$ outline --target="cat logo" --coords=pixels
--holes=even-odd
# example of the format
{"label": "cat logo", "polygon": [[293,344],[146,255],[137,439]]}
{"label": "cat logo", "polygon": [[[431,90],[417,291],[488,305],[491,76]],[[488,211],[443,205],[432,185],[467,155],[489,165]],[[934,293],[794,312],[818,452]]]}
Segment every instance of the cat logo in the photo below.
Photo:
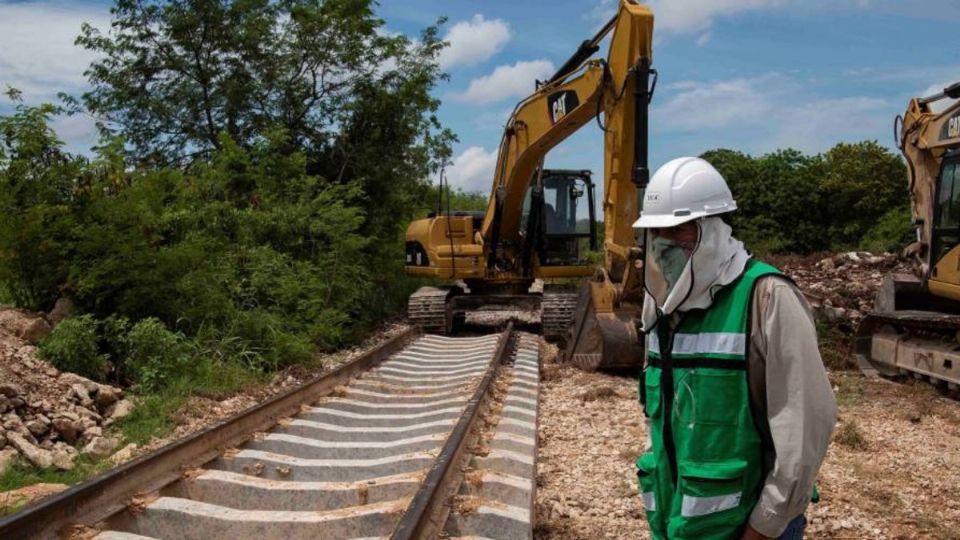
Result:
{"label": "cat logo", "polygon": [[549,113],[553,124],[558,123],[568,114],[578,107],[580,103],[576,92],[570,90],[557,92],[549,96],[548,103]]}
{"label": "cat logo", "polygon": [[956,113],[947,120],[942,126],[940,134],[940,140],[954,139],[960,137],[960,113]]}

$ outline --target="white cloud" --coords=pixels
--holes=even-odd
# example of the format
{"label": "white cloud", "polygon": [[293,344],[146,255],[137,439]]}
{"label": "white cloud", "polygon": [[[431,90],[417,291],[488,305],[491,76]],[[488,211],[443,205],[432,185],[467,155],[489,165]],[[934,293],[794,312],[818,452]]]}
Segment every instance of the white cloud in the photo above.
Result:
{"label": "white cloud", "polygon": [[712,38],[712,34],[709,30],[700,36],[696,41],[696,44],[701,47],[705,46]]}
{"label": "white cloud", "polygon": [[892,124],[894,115],[892,106],[886,100],[862,96],[814,99],[796,106],[777,109],[771,112],[771,118],[776,130],[767,145],[779,148],[791,147],[808,152],[818,152],[826,150],[841,141],[854,141],[868,139],[878,139],[880,143],[889,146],[893,145]]}
{"label": "white cloud", "polygon": [[103,30],[109,29],[109,16],[106,9],[80,3],[50,2],[31,3],[0,3],[0,87],[13,86],[23,91],[25,99],[29,102],[53,100],[59,91],[75,91],[85,83],[83,72],[94,58],[94,54],[73,44],[83,22],[88,22]]}
{"label": "white cloud", "polygon": [[666,86],[662,92],[670,97],[653,109],[653,129],[661,134],[680,133],[690,139],[684,148],[691,153],[718,147],[731,147],[759,153],[789,147],[809,152],[820,152],[828,149],[838,142],[878,138],[882,144],[892,145],[892,141],[883,139],[889,132],[899,106],[882,99],[866,96],[816,96],[798,80],[779,73],[771,73],[757,77],[712,81],[685,81]]}
{"label": "white cloud", "polygon": [[704,82],[694,81],[682,81],[667,86],[661,92],[667,96],[663,103],[654,107],[654,113],[665,131],[698,131],[758,121],[770,112],[776,95],[782,93],[781,87],[785,84],[783,77],[778,74],[769,74],[759,77]]}
{"label": "white cloud", "polygon": [[[710,29],[715,19],[747,11],[777,7],[787,4],[787,0],[647,0],[643,2],[650,8],[654,15],[656,30],[680,34],[699,34],[698,44],[705,39],[709,40],[709,35],[703,32]],[[620,0],[602,0],[591,12],[590,18],[605,22],[615,15]]]}
{"label": "white cloud", "polygon": [[649,0],[647,3],[655,15],[655,26],[664,31],[680,33],[698,33],[709,29],[716,18],[734,15],[741,12],[764,9],[784,5],[785,0]]}
{"label": "white cloud", "polygon": [[546,60],[536,60],[532,61],[520,61],[513,65],[498,66],[491,74],[472,80],[467,90],[463,92],[451,94],[450,98],[456,101],[478,104],[493,103],[509,98],[526,96],[534,91],[536,79],[544,79],[552,75],[555,70],[553,63]]}
{"label": "white cloud", "polygon": [[439,62],[442,69],[449,69],[456,66],[466,66],[478,64],[488,60],[502,49],[510,39],[510,26],[504,21],[499,19],[487,20],[481,15],[477,13],[471,20],[458,22],[452,26],[442,39],[450,44],[440,53]]}
{"label": "white cloud", "polygon": [[460,188],[468,192],[477,191],[489,194],[497,159],[497,151],[489,152],[484,148],[477,145],[466,149],[453,159],[453,164],[446,169],[446,176],[454,188]]}

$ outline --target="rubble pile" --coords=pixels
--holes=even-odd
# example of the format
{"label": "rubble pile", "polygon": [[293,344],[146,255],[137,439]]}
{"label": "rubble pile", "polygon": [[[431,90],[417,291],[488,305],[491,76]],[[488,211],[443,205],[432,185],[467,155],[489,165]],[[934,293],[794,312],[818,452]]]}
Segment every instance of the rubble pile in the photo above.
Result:
{"label": "rubble pile", "polygon": [[133,403],[125,398],[119,388],[95,382],[72,373],[62,373],[39,357],[35,344],[50,332],[50,324],[41,316],[17,310],[3,309],[0,313],[0,473],[18,458],[39,467],[54,467],[64,470],[70,470],[78,454],[91,454],[102,457],[112,454],[120,441],[106,434],[105,430],[118,420],[133,412]]}
{"label": "rubble pile", "polygon": [[804,293],[818,318],[847,329],[854,329],[864,315],[873,308],[875,297],[885,275],[892,273],[915,273],[911,262],[888,253],[877,255],[865,252],[848,252],[834,255],[794,256],[775,257],[772,262],[797,283]]}

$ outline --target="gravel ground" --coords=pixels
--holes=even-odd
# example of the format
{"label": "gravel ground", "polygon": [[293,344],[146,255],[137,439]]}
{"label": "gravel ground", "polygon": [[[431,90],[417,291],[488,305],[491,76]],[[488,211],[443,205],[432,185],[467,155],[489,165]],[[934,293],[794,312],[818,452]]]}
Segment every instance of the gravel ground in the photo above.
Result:
{"label": "gravel ground", "polygon": [[[865,379],[856,372],[831,373],[840,408],[840,421],[819,480],[822,502],[809,508],[807,538],[830,539],[960,539],[960,402],[942,397],[926,385]],[[636,396],[636,379],[629,374],[583,373],[572,367],[554,364],[555,347],[544,344],[543,392],[540,418],[536,538],[560,539],[650,538],[635,486],[633,461],[646,444],[646,428]]]}

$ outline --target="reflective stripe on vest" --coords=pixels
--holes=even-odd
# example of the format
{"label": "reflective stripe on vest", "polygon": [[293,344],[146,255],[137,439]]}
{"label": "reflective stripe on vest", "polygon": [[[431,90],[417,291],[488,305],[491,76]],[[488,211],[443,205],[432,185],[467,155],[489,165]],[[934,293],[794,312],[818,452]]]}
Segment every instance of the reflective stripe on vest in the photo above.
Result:
{"label": "reflective stripe on vest", "polygon": [[[746,335],[742,333],[718,332],[706,332],[697,334],[677,334],[674,338],[672,353],[674,358],[680,358],[684,356],[728,356],[743,357],[746,353]],[[659,340],[656,332],[651,332],[648,336],[648,354],[655,356],[660,356],[660,349]]]}

